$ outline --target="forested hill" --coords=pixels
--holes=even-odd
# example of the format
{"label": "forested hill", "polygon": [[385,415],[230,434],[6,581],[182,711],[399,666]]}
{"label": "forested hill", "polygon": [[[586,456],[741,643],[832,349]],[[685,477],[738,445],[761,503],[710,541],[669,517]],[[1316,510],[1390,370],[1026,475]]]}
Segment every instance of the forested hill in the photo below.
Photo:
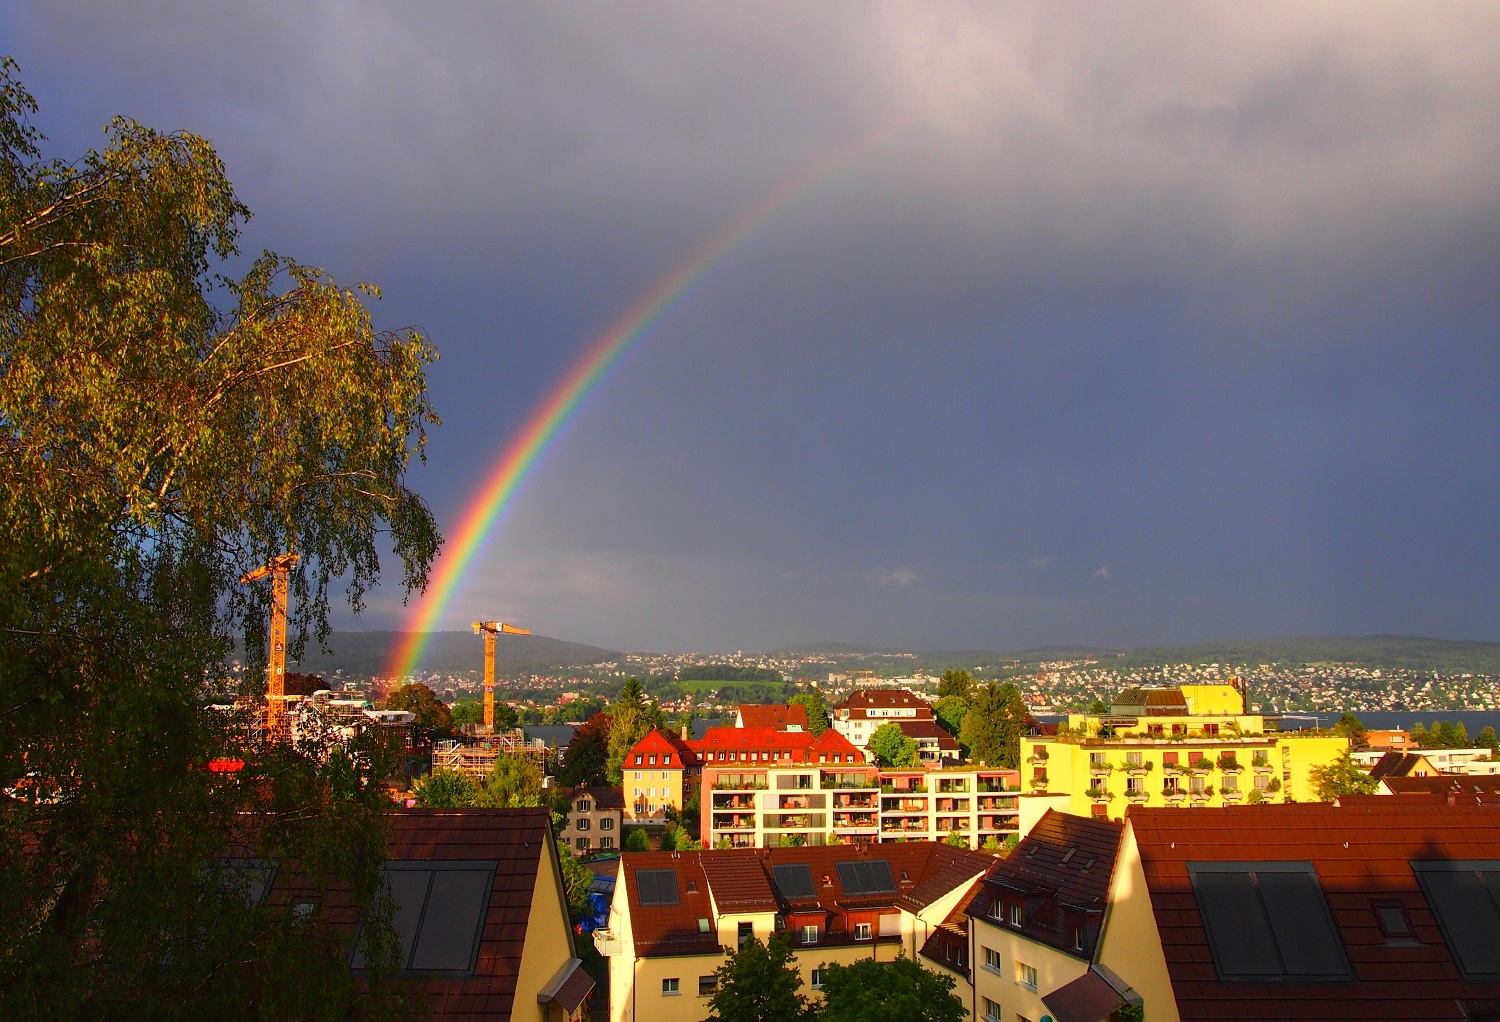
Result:
{"label": "forested hill", "polygon": [[1140,647],[1111,661],[1118,666],[1131,667],[1173,663],[1255,665],[1355,664],[1370,667],[1439,672],[1446,675],[1467,673],[1493,675],[1500,674],[1500,643],[1433,639],[1421,637],[1373,636],[1365,637],[1301,637],[1267,640],[1207,642],[1184,646],[1162,647]]}
{"label": "forested hill", "polygon": [[[535,635],[525,636],[502,634],[496,637],[496,671],[502,675],[542,673],[619,659],[620,654],[594,646]],[[382,676],[388,668],[391,652],[400,633],[388,631],[338,631],[329,636],[329,654],[318,653],[311,642],[307,653],[295,669],[303,673],[319,674],[328,678],[341,669],[344,677],[354,679]],[[454,675],[483,671],[483,640],[468,630],[432,633],[419,670]]]}

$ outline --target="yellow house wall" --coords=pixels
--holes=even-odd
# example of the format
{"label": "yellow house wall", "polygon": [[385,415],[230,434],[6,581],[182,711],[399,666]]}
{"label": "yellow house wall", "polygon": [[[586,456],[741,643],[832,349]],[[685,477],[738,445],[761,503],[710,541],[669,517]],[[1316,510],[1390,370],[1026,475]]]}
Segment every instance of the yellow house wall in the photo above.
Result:
{"label": "yellow house wall", "polygon": [[[645,765],[639,767],[631,765],[622,768],[622,789],[625,803],[624,814],[625,821],[660,822],[665,806],[669,805],[680,810],[683,803],[683,768]],[[646,802],[647,814],[643,816],[636,815],[635,808],[638,802]],[[637,788],[643,793],[636,797]],[[654,790],[655,794],[645,794]]]}
{"label": "yellow house wall", "polygon": [[1278,739],[1275,759],[1278,769],[1277,776],[1282,778],[1284,791],[1288,797],[1300,801],[1317,801],[1317,794],[1311,776],[1312,768],[1329,764],[1348,749],[1348,738],[1329,735],[1313,737],[1283,737]]}
{"label": "yellow house wall", "polygon": [[621,868],[611,903],[608,928],[618,944],[618,953],[608,956],[610,997],[609,1010],[611,1022],[630,1022],[636,961],[627,892],[627,874]]}
{"label": "yellow house wall", "polygon": [[[1013,1022],[1018,1015],[1035,1021],[1050,1013],[1042,1002],[1042,997],[1079,978],[1089,969],[1089,963],[1042,944],[1035,943],[1009,930],[980,918],[973,918],[974,941],[972,965],[975,1022],[984,1019],[983,998],[987,997],[1001,1006],[999,1018],[1005,1022]],[[1017,962],[1033,966],[1039,975],[1035,991],[1020,983]],[[985,946],[999,951],[1002,965],[998,972],[985,966]]]}
{"label": "yellow house wall", "polygon": [[571,926],[567,912],[561,873],[554,845],[549,841],[541,852],[542,860],[538,870],[532,898],[511,1016],[516,1021],[558,1022],[566,1016],[555,1006],[537,1004],[537,994],[571,958],[576,957]]}
{"label": "yellow house wall", "polygon": [[1189,714],[1196,715],[1226,714],[1235,716],[1244,714],[1246,709],[1243,696],[1234,686],[1222,684],[1179,685],[1179,690],[1187,702]]}
{"label": "yellow house wall", "polygon": [[1179,1022],[1179,1017],[1133,830],[1127,821],[1112,885],[1096,960],[1114,972],[1142,997],[1146,1015],[1153,1022]]}

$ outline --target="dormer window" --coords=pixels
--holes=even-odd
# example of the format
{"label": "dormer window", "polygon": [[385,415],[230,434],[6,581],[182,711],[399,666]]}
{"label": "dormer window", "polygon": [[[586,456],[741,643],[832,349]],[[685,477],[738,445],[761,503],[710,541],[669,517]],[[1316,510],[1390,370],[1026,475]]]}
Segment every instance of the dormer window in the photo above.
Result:
{"label": "dormer window", "polygon": [[670,765],[672,761],[672,754],[664,754],[662,760],[663,765]]}
{"label": "dormer window", "polygon": [[649,765],[656,765],[657,761],[657,754],[650,754],[649,759]]}
{"label": "dormer window", "polygon": [[1007,903],[1006,908],[1007,916],[1007,920],[1011,926],[1019,928],[1023,925],[1022,920],[1022,913],[1020,905],[1016,903]]}

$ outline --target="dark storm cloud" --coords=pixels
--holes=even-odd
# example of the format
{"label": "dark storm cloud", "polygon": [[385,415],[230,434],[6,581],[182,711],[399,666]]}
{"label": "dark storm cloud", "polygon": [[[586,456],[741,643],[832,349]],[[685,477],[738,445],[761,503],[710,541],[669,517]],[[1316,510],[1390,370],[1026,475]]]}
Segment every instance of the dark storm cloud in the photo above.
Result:
{"label": "dark storm cloud", "polygon": [[113,112],[211,136],[257,216],[246,238],[385,286],[384,317],[428,327],[445,356],[431,377],[445,425],[418,481],[450,524],[484,468],[592,336],[684,254],[777,185],[824,156],[885,134],[740,244],[650,331],[577,417],[538,468],[450,616],[455,627],[482,604],[548,633],[625,648],[756,647],[823,638],[952,647],[1141,642],[1329,631],[1496,637],[1498,543],[1482,509],[1495,506],[1500,244],[1500,84],[1490,71],[1500,20],[1492,6],[1317,5],[1072,7],[945,4],[626,5],[140,4],[114,9],[55,1],[15,6],[2,23],[59,149],[77,152]]}

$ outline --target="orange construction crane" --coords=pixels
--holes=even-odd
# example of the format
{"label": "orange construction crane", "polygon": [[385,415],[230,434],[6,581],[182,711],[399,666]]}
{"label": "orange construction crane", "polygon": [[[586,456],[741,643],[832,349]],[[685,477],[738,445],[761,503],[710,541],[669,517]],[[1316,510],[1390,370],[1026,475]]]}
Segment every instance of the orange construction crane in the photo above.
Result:
{"label": "orange construction crane", "polygon": [[285,694],[285,677],[287,614],[290,570],[301,560],[297,553],[286,553],[273,558],[269,563],[243,576],[240,581],[246,584],[270,576],[272,580],[272,610],[269,661],[269,682],[267,698],[267,731],[272,740],[286,738]]}
{"label": "orange construction crane", "polygon": [[494,733],[494,659],[496,635],[500,633],[524,635],[531,635],[530,630],[495,621],[476,621],[471,624],[475,635],[483,633],[485,644],[484,698],[484,723],[487,730]]}

